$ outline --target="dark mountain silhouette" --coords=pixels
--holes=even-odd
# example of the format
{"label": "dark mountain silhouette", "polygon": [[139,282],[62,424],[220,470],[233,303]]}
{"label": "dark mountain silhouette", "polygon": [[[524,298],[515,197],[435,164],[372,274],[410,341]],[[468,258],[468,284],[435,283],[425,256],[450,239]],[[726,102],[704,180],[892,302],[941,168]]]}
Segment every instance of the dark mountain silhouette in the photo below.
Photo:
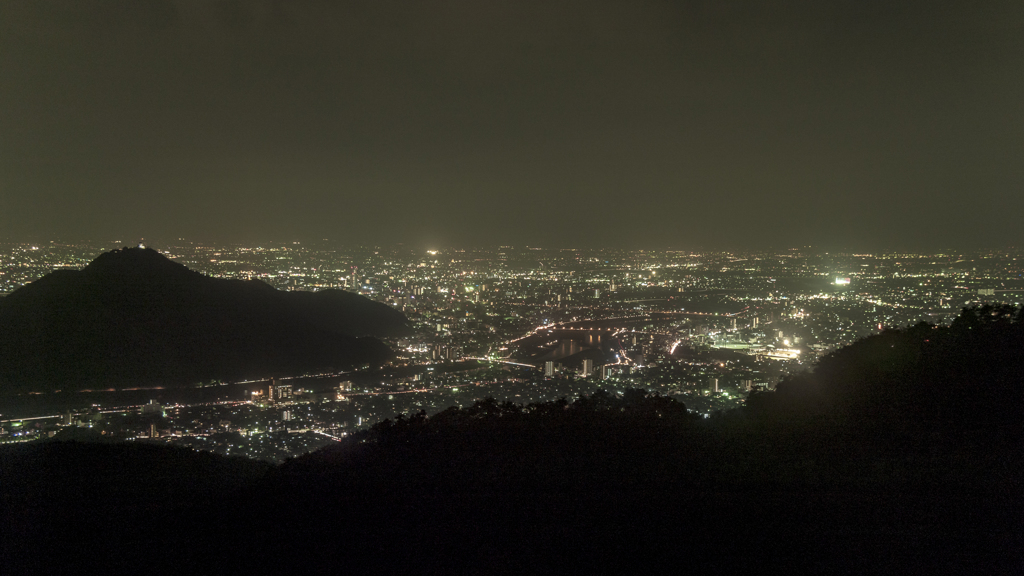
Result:
{"label": "dark mountain silhouette", "polygon": [[748,399],[747,410],[754,415],[767,418],[819,418],[874,427],[918,429],[940,434],[1017,426],[1024,418],[1024,310],[1004,305],[965,308],[950,326],[937,326],[925,323],[903,329],[895,329],[867,338],[834,352],[820,361],[812,372],[798,375],[781,382],[775,392],[756,393]]}
{"label": "dark mountain silhouette", "polygon": [[0,300],[0,384],[5,392],[114,388],[154,384],[177,386],[214,379],[234,379],[288,374],[380,363],[391,353],[376,337],[402,334],[408,327],[404,315],[388,306],[345,291],[281,292],[262,282],[211,278],[190,270],[149,248],[125,248],[100,255],[81,271],[55,271]]}
{"label": "dark mountain silhouette", "polygon": [[648,573],[1017,574],[1022,564],[1024,508],[1019,500],[1021,437],[976,440],[953,447],[925,436],[878,438],[841,427],[698,418],[672,399],[637,390],[524,406],[486,400],[429,417],[419,414],[389,420],[331,447],[272,468],[164,446],[44,441],[0,448],[0,563],[16,573],[137,573],[141,565],[150,573],[329,573],[339,570],[392,575],[414,565],[417,572],[432,574],[600,574]]}
{"label": "dark mountain silhouette", "polygon": [[395,573],[412,570],[432,574],[820,573],[825,574],[1019,574],[1024,566],[1024,451],[1024,427],[1008,418],[1021,408],[1013,387],[1020,313],[1008,308],[969,308],[950,329],[921,326],[886,333],[832,354],[808,377],[793,379],[776,394],[752,395],[750,408],[704,419],[674,400],[637,389],[525,406],[486,400],[426,417],[425,413],[397,416],[318,452],[294,459],[265,472],[230,460],[163,447],[44,442],[0,448],[0,565],[15,573],[137,573],[141,565],[150,573]]}

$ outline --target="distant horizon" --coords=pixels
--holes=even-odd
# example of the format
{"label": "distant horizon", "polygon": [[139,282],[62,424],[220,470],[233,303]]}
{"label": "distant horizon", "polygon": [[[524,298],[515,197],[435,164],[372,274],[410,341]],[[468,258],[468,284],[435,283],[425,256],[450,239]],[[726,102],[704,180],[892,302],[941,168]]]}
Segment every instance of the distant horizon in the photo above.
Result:
{"label": "distant horizon", "polygon": [[719,246],[648,245],[644,246],[594,245],[564,245],[521,243],[463,243],[391,242],[348,242],[331,239],[288,239],[224,240],[197,239],[182,237],[176,239],[148,238],[131,239],[61,238],[22,238],[0,237],[0,244],[18,245],[31,244],[87,245],[96,247],[110,245],[110,250],[127,247],[137,247],[140,243],[150,248],[191,245],[197,247],[258,247],[262,245],[294,245],[338,248],[387,249],[406,248],[417,251],[440,250],[489,250],[502,248],[546,250],[619,250],[629,252],[653,251],[658,252],[726,253],[733,252],[750,253],[795,251],[828,254],[909,253],[932,254],[950,253],[1011,252],[1024,249],[1015,245],[958,247],[954,246],[938,247],[904,246],[870,247],[857,247],[809,244],[805,245]]}

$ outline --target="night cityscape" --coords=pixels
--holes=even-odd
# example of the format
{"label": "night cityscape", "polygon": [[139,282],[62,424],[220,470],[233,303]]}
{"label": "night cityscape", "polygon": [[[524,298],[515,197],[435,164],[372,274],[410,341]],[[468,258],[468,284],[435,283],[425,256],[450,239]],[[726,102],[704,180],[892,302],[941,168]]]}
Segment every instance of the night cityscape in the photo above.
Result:
{"label": "night cityscape", "polygon": [[[280,290],[313,291],[332,288],[355,291],[402,311],[413,322],[414,334],[387,342],[397,355],[386,367],[335,374],[287,374],[257,382],[182,382],[186,390],[151,389],[142,381],[127,392],[29,393],[8,399],[1,415],[0,442],[20,442],[78,430],[115,438],[162,442],[276,462],[311,451],[396,415],[424,410],[428,415],[486,398],[523,405],[639,387],[678,399],[703,416],[740,407],[750,391],[771,390],[785,376],[809,369],[819,357],[870,335],[919,323],[948,324],[963,307],[985,303],[1019,306],[1024,298],[1024,255],[1017,251],[958,254],[828,254],[808,248],[769,253],[708,253],[524,248],[509,247],[415,251],[401,247],[341,248],[293,243],[251,247],[183,243],[160,250],[170,258],[213,277],[261,280]],[[54,270],[81,267],[109,246],[54,243],[3,245],[3,285],[9,292]]]}
{"label": "night cityscape", "polygon": [[781,1],[621,0],[6,0],[0,3],[0,574],[642,574],[1024,574],[1024,80],[1024,3],[1009,0]]}

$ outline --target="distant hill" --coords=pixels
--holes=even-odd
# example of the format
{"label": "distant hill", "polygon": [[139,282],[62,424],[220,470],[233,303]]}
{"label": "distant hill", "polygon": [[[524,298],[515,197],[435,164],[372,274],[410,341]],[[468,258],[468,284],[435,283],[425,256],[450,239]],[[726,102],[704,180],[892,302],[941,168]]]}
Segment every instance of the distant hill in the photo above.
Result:
{"label": "distant hill", "polygon": [[117,388],[144,385],[182,386],[200,381],[292,374],[382,363],[391,351],[375,337],[399,335],[408,330],[407,320],[401,312],[353,293],[332,289],[315,292],[281,292],[260,281],[215,279],[191,270],[148,248],[126,248],[102,254],[81,271],[56,271],[0,299],[0,391],[7,392]]}

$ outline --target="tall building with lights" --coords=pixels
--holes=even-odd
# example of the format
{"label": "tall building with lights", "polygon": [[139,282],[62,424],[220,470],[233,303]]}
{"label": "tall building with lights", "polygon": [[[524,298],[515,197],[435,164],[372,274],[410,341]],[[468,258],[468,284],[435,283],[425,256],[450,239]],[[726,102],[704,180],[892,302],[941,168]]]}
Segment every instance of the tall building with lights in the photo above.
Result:
{"label": "tall building with lights", "polygon": [[593,359],[583,359],[582,374],[585,378],[586,377],[593,373],[594,368],[593,367]]}

